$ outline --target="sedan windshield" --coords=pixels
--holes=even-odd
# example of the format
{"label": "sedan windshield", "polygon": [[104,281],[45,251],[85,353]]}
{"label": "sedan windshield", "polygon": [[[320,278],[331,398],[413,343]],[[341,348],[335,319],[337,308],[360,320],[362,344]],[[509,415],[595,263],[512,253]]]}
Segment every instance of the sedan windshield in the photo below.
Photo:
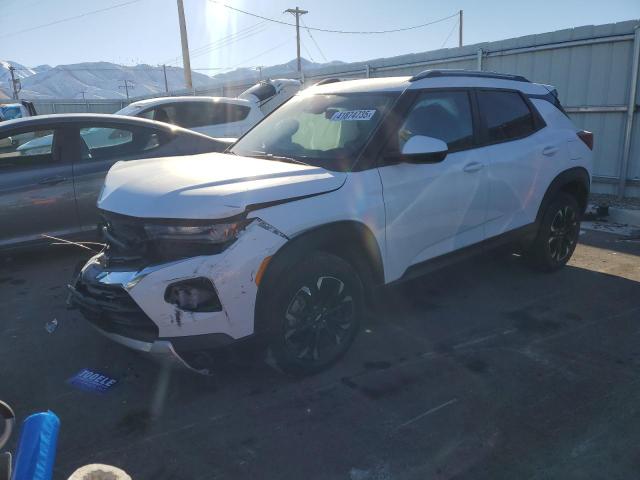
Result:
{"label": "sedan windshield", "polygon": [[230,152],[238,155],[274,159],[285,161],[288,159],[326,168],[332,170],[349,171],[371,135],[380,123],[396,96],[388,93],[349,93],[351,94],[307,95],[300,95],[293,98],[260,123],[237,142]]}

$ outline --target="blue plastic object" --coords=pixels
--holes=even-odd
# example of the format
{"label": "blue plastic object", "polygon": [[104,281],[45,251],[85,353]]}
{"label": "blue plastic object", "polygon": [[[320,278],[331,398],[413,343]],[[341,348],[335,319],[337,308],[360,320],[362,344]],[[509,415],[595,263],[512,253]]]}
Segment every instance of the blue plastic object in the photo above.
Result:
{"label": "blue plastic object", "polygon": [[51,480],[56,452],[57,440],[60,424],[59,418],[51,411],[30,415],[23,423],[13,472],[12,480]]}

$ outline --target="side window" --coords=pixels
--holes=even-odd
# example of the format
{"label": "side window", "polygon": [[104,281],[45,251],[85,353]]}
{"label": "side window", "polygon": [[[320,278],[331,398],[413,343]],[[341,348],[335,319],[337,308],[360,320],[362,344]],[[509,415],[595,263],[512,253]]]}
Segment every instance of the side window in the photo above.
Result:
{"label": "side window", "polygon": [[529,107],[520,94],[516,92],[506,91],[481,91],[477,93],[479,107],[481,114],[484,118],[487,130],[487,141],[491,143],[507,141],[523,137],[536,131],[534,117]]}
{"label": "side window", "polygon": [[248,115],[251,107],[221,102],[201,101],[188,101],[157,107],[154,111],[154,120],[160,121],[177,125],[186,128],[194,128],[211,125],[217,125],[244,120]]}
{"label": "side window", "polygon": [[151,120],[155,119],[154,118],[154,111],[153,109],[149,109],[141,112],[135,115],[136,117],[143,118]]}
{"label": "side window", "polygon": [[397,142],[399,152],[407,140],[413,136],[419,135],[437,138],[447,143],[450,151],[454,151],[472,147],[474,143],[472,115],[468,91],[435,91],[421,93],[412,108],[408,113],[404,122],[398,131]]}
{"label": "side window", "polygon": [[246,119],[250,111],[250,107],[244,105],[240,105],[228,103],[217,103],[212,105],[217,107],[214,111],[213,118],[211,124],[216,124],[236,122]]}
{"label": "side window", "polygon": [[169,122],[184,128],[195,128],[211,124],[211,111],[209,102],[188,101],[174,104],[175,114],[174,121]]}
{"label": "side window", "polygon": [[126,158],[135,158],[136,154],[155,149],[164,143],[162,133],[149,128],[139,128],[97,126],[80,129],[82,160],[106,160],[111,161]]}
{"label": "side window", "polygon": [[38,130],[26,132],[0,137],[0,172],[9,169],[19,169],[45,165],[53,162],[53,154],[54,130]]}
{"label": "side window", "polygon": [[177,118],[176,108],[175,104],[166,104],[157,107],[153,109],[153,120],[161,122],[175,125],[179,125]]}

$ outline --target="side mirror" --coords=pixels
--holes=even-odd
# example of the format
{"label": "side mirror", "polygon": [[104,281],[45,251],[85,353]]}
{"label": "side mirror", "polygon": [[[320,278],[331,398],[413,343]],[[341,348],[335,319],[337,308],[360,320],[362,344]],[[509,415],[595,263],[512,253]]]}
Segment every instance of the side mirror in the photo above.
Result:
{"label": "side mirror", "polygon": [[13,144],[13,142],[12,137],[7,137],[0,139],[0,148],[7,148],[12,146]]}
{"label": "side mirror", "polygon": [[433,137],[418,135],[414,135],[405,142],[401,152],[401,160],[410,163],[435,163],[444,160],[448,152],[448,145],[443,141]]}

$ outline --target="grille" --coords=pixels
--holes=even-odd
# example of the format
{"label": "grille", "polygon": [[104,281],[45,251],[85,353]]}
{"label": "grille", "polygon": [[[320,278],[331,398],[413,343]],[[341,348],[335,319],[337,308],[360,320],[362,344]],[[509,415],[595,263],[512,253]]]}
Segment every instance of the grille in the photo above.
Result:
{"label": "grille", "polygon": [[186,239],[182,241],[170,240],[161,240],[150,238],[144,228],[146,222],[151,223],[151,220],[145,220],[102,211],[103,222],[101,228],[107,248],[105,252],[106,264],[110,267],[142,268],[152,263],[175,260],[203,255],[217,254],[227,248],[229,244],[214,244],[190,242]]}
{"label": "grille", "polygon": [[100,328],[106,331],[145,341],[152,341],[158,337],[158,328],[120,285],[108,285],[97,282],[96,276],[98,269],[87,269],[80,278],[78,278],[74,286],[70,287],[73,301],[77,305],[88,320]]}

